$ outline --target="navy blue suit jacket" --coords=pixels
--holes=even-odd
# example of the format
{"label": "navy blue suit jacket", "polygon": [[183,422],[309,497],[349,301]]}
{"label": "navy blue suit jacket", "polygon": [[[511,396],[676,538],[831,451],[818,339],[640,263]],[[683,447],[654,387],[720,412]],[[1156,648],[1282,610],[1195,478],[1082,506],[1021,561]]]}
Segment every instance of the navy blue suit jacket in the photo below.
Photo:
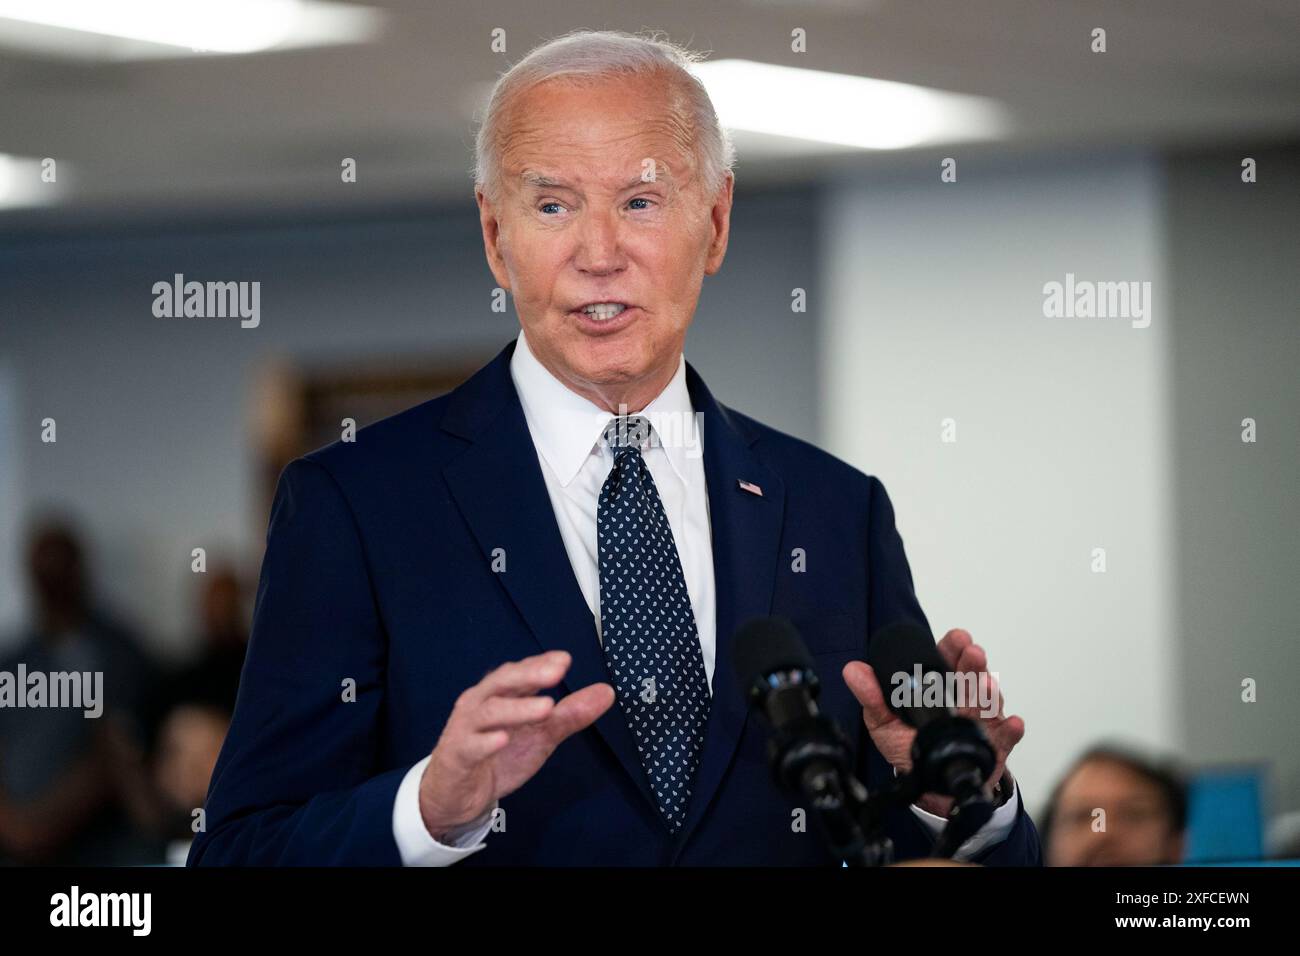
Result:
{"label": "navy blue suit jacket", "polygon": [[[514,343],[455,391],[360,430],[354,443],[336,443],[290,463],[280,478],[272,509],[251,637],[232,724],[208,794],[206,829],[193,844],[189,864],[399,865],[390,823],[401,776],[432,749],[458,695],[500,664],[556,648],[572,654],[571,668],[555,697],[608,678],[592,615],[572,572],[509,369]],[[865,658],[868,635],[894,621],[925,623],[888,498],[881,483],[807,443],[773,430],[718,403],[688,364],[689,391],[702,420],[717,595],[717,663],[704,751],[686,822],[674,837],[662,822],[619,706],[562,744],[532,780],[502,800],[506,828],[488,835],[486,848],[457,865],[832,865],[810,820],[807,833],[792,826],[794,800],[775,789],[765,756],[766,726],[747,709],[731,665],[733,632],[747,618],[778,613],[796,622],[823,678],[821,705],[856,742],[860,776],[873,788],[893,774],[866,734],[859,707],[839,673],[846,661]],[[1009,839],[982,855],[986,863],[1038,864],[1041,856],[1034,826],[1022,808]],[[898,859],[928,854],[932,840],[905,807],[889,821]],[[506,572],[492,570],[493,550],[505,551]],[[761,486],[761,498],[738,488],[741,479]],[[355,702],[341,700],[347,679],[355,681]],[[794,549],[803,549],[807,570],[795,571]]]}

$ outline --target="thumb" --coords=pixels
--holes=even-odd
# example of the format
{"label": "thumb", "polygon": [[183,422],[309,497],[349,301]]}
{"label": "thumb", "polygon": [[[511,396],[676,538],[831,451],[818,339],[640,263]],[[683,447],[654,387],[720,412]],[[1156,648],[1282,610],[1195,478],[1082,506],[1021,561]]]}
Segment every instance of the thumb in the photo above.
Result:
{"label": "thumb", "polygon": [[589,726],[608,710],[616,698],[613,687],[607,683],[596,683],[569,694],[559,701],[546,720],[546,728],[553,745],[557,745],[572,734]]}
{"label": "thumb", "polygon": [[864,718],[868,730],[873,731],[882,725],[898,719],[887,707],[882,690],[873,669],[866,663],[859,661],[851,661],[844,667],[842,674],[848,687],[863,708]]}

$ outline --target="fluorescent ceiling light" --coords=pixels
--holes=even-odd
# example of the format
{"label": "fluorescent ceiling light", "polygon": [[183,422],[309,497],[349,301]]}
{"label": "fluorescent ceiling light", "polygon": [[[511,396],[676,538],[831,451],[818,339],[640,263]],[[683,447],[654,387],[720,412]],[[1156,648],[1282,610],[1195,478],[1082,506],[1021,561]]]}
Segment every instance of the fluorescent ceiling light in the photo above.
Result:
{"label": "fluorescent ceiling light", "polygon": [[1005,135],[1010,125],[1005,108],[995,100],[885,80],[734,59],[698,63],[691,68],[708,90],[721,122],[729,128],[861,149],[896,149],[964,140],[995,139]]}
{"label": "fluorescent ceiling light", "polygon": [[[60,182],[43,182],[41,161],[33,157],[22,157],[0,152],[0,208],[9,208],[41,205],[57,201],[63,192]],[[67,163],[61,163],[58,168],[60,176],[68,172]]]}
{"label": "fluorescent ceiling light", "polygon": [[364,41],[378,33],[381,11],[347,4],[305,0],[0,0],[0,42],[62,54],[122,59],[185,55],[198,53],[239,54],[284,48]]}

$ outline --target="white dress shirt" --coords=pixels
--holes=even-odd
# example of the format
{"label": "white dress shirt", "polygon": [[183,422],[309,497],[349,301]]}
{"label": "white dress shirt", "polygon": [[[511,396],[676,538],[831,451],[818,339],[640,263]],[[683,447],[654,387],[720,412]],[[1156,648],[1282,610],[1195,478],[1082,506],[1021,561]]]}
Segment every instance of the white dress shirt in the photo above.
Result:
{"label": "white dress shirt", "polygon": [[[613,464],[613,453],[600,439],[613,414],[571,391],[539,362],[521,332],[509,367],[537,453],[544,480],[572,569],[600,634],[600,588],[597,549],[597,505],[600,490]],[[657,439],[642,445],[643,457],[657,487],[678,551],[696,622],[706,676],[711,688],[716,656],[715,587],[710,524],[702,442],[686,382],[684,355],[671,381],[645,409],[628,411],[648,418]],[[419,784],[429,757],[412,766],[399,787],[393,809],[393,831],[404,865],[446,866],[485,847],[494,808],[447,835],[447,843],[436,842],[423,824],[418,802]],[[958,851],[964,859],[1005,838],[1014,823],[1019,796],[1014,792],[993,819]],[[936,836],[947,821],[912,806],[925,827]]]}

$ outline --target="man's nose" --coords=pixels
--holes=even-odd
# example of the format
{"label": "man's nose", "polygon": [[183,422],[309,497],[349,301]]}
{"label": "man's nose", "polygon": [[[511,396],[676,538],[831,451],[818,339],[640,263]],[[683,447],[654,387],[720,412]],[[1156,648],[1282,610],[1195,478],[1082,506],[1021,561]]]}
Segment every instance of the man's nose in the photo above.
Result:
{"label": "man's nose", "polygon": [[619,270],[623,265],[620,237],[620,225],[616,218],[609,213],[588,212],[580,228],[579,245],[574,263],[581,271],[602,275]]}

